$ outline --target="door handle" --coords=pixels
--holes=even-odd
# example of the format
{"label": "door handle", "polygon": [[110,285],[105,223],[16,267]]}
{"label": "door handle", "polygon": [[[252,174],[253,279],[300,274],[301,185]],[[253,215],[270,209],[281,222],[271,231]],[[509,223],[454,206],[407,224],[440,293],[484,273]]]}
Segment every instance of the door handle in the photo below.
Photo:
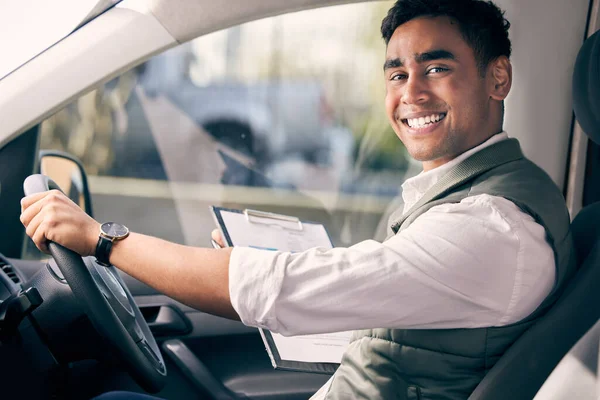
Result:
{"label": "door handle", "polygon": [[183,335],[191,332],[192,328],[190,321],[179,309],[171,305],[155,305],[153,306],[139,306],[140,310],[153,334],[161,336]]}

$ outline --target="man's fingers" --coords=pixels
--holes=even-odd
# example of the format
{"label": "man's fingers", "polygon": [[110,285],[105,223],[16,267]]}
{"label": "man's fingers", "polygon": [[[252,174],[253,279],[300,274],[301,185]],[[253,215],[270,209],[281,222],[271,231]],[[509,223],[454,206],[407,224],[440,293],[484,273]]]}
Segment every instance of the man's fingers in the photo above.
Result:
{"label": "man's fingers", "polygon": [[50,254],[47,245],[46,232],[47,224],[43,220],[36,228],[36,229],[32,235],[29,235],[36,246],[39,250],[45,253]]}
{"label": "man's fingers", "polygon": [[29,207],[53,192],[54,191],[47,191],[43,192],[37,193],[21,198],[21,208],[22,212],[28,208]]}
{"label": "man's fingers", "polygon": [[225,245],[223,241],[219,230],[218,229],[214,229],[211,233],[211,238],[216,242],[222,247],[225,247]]}
{"label": "man's fingers", "polygon": [[43,201],[44,197],[40,197],[36,203],[28,204],[26,208],[22,210],[22,212],[20,216],[20,220],[25,227],[28,227],[34,217],[40,213],[43,207],[44,203]]}
{"label": "man's fingers", "polygon": [[53,190],[45,192],[39,193],[25,197],[21,200],[22,210],[20,218],[23,225],[27,227],[33,218],[44,209],[46,210],[50,207],[56,207],[48,204],[59,204],[69,199],[61,192],[57,190]]}
{"label": "man's fingers", "polygon": [[61,201],[64,196],[61,191],[53,190],[30,195],[22,199],[21,203],[23,212],[20,217],[21,221],[26,228],[26,233],[32,240],[35,244],[37,248],[45,253],[49,253],[47,245],[47,235],[48,229],[57,219],[56,215],[57,211],[57,204]]}
{"label": "man's fingers", "polygon": [[20,219],[25,226],[27,234],[41,251],[48,253],[47,242],[53,241],[82,255],[88,255],[93,253],[97,239],[97,222],[90,217],[65,195],[57,189],[47,192],[26,197],[22,202],[23,210]]}
{"label": "man's fingers", "polygon": [[26,234],[31,238],[33,237],[35,233],[38,229],[43,220],[43,213],[41,212],[36,214],[35,214],[27,224],[27,225],[23,224],[26,226]]}

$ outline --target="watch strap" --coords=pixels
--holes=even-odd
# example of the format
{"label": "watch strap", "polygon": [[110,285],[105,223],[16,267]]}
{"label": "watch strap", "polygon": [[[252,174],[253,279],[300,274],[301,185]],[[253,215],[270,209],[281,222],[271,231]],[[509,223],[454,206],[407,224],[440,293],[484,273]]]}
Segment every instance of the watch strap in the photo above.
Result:
{"label": "watch strap", "polygon": [[99,239],[97,243],[95,254],[97,261],[101,264],[105,266],[110,266],[109,257],[112,249],[113,241],[110,239],[102,235],[99,235]]}

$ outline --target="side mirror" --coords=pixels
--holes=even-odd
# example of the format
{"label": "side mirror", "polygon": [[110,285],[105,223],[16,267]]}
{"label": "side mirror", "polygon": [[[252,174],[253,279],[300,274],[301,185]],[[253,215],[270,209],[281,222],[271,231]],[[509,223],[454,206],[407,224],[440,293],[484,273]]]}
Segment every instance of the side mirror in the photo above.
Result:
{"label": "side mirror", "polygon": [[77,204],[89,215],[93,217],[91,200],[86,173],[82,164],[78,159],[67,153],[51,150],[41,150],[39,154],[39,173],[48,176],[56,183],[67,196]]}

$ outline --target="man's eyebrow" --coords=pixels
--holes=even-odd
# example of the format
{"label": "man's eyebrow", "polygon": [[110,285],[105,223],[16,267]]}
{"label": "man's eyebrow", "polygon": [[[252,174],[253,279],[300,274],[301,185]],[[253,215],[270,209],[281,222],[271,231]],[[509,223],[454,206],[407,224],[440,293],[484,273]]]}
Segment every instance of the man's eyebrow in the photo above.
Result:
{"label": "man's eyebrow", "polygon": [[[449,51],[441,49],[437,49],[421,53],[417,53],[414,57],[416,62],[420,64],[421,63],[437,60],[456,60],[455,55]],[[384,71],[391,68],[398,68],[404,66],[403,62],[398,58],[391,59],[387,59],[384,63],[383,67]]]}
{"label": "man's eyebrow", "polygon": [[421,53],[415,54],[415,59],[417,63],[421,63],[436,60],[440,60],[444,59],[447,60],[455,60],[456,58],[453,53],[446,50],[439,49]]}
{"label": "man's eyebrow", "polygon": [[383,67],[384,71],[391,68],[396,68],[401,67],[404,65],[403,64],[399,58],[395,58],[393,59],[387,59],[384,63]]}

